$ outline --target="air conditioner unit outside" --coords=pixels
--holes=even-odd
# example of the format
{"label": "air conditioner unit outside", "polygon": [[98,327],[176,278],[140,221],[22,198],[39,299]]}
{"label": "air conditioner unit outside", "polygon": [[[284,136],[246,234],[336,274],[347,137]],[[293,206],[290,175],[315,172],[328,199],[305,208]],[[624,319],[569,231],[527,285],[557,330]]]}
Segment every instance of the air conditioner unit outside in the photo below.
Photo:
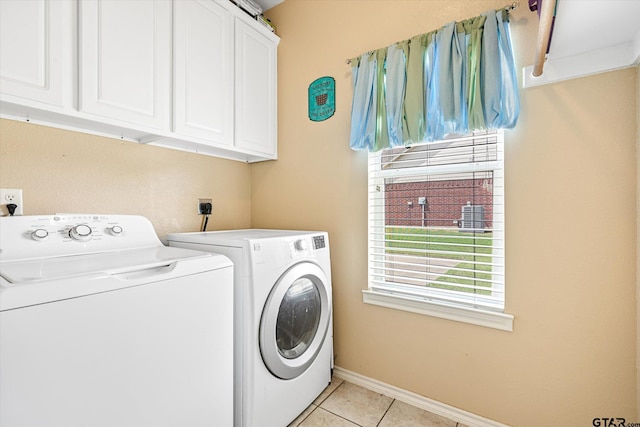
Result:
{"label": "air conditioner unit outside", "polygon": [[461,231],[465,231],[469,232],[473,231],[480,232],[484,232],[484,227],[485,223],[484,216],[484,206],[480,205],[474,205],[468,204],[462,207]]}

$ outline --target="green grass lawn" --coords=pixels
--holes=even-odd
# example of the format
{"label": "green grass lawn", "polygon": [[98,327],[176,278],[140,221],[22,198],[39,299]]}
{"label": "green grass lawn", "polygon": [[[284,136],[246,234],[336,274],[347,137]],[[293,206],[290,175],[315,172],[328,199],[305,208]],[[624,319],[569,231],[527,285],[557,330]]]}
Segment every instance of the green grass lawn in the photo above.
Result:
{"label": "green grass lawn", "polygon": [[491,265],[486,265],[492,262],[492,249],[493,241],[491,232],[484,233],[464,232],[453,229],[437,229],[402,227],[386,227],[386,253],[391,254],[403,254],[415,256],[422,256],[447,260],[459,261],[456,265],[429,285],[431,287],[471,293],[479,293],[488,295],[492,292],[471,289],[454,285],[462,284],[470,286],[485,287],[490,288],[491,284],[481,280],[491,280]]}

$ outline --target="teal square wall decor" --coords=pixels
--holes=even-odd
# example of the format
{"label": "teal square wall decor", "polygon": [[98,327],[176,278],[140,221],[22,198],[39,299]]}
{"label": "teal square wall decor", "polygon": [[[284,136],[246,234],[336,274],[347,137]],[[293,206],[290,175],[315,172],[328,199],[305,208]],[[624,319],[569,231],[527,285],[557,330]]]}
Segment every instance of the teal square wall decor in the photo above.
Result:
{"label": "teal square wall decor", "polygon": [[317,79],[310,84],[308,90],[308,115],[310,120],[315,121],[323,121],[333,116],[335,109],[335,79],[331,77],[326,76]]}

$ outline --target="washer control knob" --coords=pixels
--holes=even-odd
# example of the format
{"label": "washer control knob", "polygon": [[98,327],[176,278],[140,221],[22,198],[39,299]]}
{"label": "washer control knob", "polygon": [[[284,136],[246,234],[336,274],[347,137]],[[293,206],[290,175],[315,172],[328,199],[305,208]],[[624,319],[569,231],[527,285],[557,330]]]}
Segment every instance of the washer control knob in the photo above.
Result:
{"label": "washer control knob", "polygon": [[47,238],[49,234],[47,230],[43,229],[35,229],[31,234],[32,239],[37,241],[41,241],[46,239]]}
{"label": "washer control knob", "polygon": [[121,236],[123,232],[123,228],[120,226],[117,225],[110,227],[108,230],[111,235],[116,236]]}
{"label": "washer control knob", "polygon": [[303,251],[307,249],[308,247],[307,241],[305,240],[300,239],[300,240],[295,241],[294,245],[296,250],[299,251]]}
{"label": "washer control knob", "polygon": [[85,224],[80,224],[72,227],[69,233],[70,237],[75,240],[80,241],[89,241],[92,237],[92,228]]}

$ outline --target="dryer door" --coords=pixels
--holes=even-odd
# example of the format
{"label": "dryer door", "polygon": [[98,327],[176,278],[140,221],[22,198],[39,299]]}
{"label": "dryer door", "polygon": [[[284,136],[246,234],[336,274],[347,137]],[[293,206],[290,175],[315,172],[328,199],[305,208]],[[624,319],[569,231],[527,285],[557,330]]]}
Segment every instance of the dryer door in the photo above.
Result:
{"label": "dryer door", "polygon": [[260,327],[260,349],[264,363],[274,376],[284,379],[292,379],[302,374],[314,361],[324,342],[330,324],[331,298],[329,280],[318,265],[308,262],[302,262],[293,266],[281,276],[271,291],[263,310]]}

